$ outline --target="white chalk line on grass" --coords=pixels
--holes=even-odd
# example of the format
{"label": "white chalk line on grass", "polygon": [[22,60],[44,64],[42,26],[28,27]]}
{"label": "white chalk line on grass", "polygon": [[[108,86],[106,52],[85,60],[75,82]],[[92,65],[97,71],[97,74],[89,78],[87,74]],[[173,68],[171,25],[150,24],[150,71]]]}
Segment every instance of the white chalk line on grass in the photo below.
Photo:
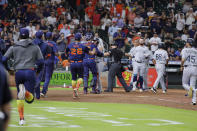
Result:
{"label": "white chalk line on grass", "polygon": [[[74,122],[73,118],[79,118],[83,120],[100,122],[104,122],[104,124],[108,123],[109,124],[112,126],[117,126],[121,127],[137,125],[138,124],[133,124],[133,121],[147,121],[147,123],[145,123],[145,125],[150,126],[157,126],[172,125],[176,125],[185,124],[180,122],[170,120],[162,119],[139,119],[119,118],[112,118],[114,119],[110,118],[114,116],[111,115],[106,113],[90,112],[86,110],[89,108],[80,108],[62,107],[32,107],[34,108],[51,113],[53,113],[58,116],[54,117],[47,117],[42,115],[26,114],[25,115],[29,124],[28,124],[23,127],[48,127],[67,128],[82,128],[80,125],[70,124],[69,123],[71,120],[61,121],[57,121],[53,119],[58,119],[58,117],[59,115],[67,117],[72,117],[72,121],[73,122]],[[11,112],[14,114],[15,118],[15,121],[19,121],[16,118],[18,118],[17,112],[15,111]],[[10,127],[20,127],[20,126],[13,124],[10,125]],[[155,122],[150,122],[150,121],[154,121]]]}

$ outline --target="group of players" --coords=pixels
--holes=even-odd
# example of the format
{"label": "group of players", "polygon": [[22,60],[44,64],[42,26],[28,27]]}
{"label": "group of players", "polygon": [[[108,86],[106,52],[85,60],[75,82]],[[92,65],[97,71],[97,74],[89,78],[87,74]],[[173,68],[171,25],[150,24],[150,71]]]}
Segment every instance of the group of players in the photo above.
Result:
{"label": "group of players", "polygon": [[[14,63],[15,75],[17,91],[17,102],[18,110],[20,118],[19,125],[25,124],[24,117],[24,100],[28,103],[32,103],[35,97],[40,100],[40,96],[46,96],[50,79],[53,73],[55,57],[58,55],[57,50],[56,43],[52,39],[52,33],[48,31],[45,35],[46,41],[42,40],[44,34],[42,31],[38,31],[34,40],[29,40],[29,31],[23,27],[20,31],[20,40],[14,45],[8,49],[8,50],[2,58],[3,63],[12,57],[14,59]],[[97,79],[99,75],[97,69],[96,57],[102,57],[110,55],[110,51],[105,53],[98,50],[96,42],[92,41],[93,37],[92,34],[88,33],[85,36],[85,42],[81,42],[82,36],[80,33],[76,33],[74,37],[75,37],[75,41],[69,44],[65,52],[69,59],[70,67],[72,76],[73,98],[79,98],[78,90],[82,83],[84,87],[84,94],[88,94],[88,83],[89,71],[91,71],[93,76],[92,93],[97,94],[102,92],[97,87],[98,80]],[[151,52],[147,46],[145,46],[143,38],[138,37],[134,37],[132,41],[134,46],[130,51],[131,52],[124,54],[130,57],[132,61],[133,70],[132,87],[132,91],[135,91],[139,82],[140,88],[140,92],[148,89],[147,84],[147,74],[149,65],[149,61],[152,60],[155,65],[156,70],[158,75],[152,89],[153,93],[157,93],[157,88],[160,81],[163,93],[166,93],[166,87],[164,81],[165,69],[168,62],[168,54],[165,50],[163,45],[161,44],[155,52]],[[182,80],[183,86],[188,92],[189,97],[192,97],[192,101],[193,105],[196,105],[196,91],[195,87],[197,76],[197,49],[193,47],[191,43],[186,43],[185,47],[181,53],[182,55],[181,70],[183,70],[183,78]],[[41,94],[40,91],[40,81],[45,81]],[[36,64],[37,68],[34,68]]]}

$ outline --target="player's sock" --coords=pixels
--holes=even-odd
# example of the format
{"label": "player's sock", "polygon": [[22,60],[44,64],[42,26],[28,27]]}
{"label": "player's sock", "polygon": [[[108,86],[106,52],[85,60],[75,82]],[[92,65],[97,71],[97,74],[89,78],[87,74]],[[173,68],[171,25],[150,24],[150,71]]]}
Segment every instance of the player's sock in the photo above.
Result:
{"label": "player's sock", "polygon": [[31,103],[34,101],[34,97],[33,94],[27,91],[26,90],[25,97],[25,101],[30,104]]}
{"label": "player's sock", "polygon": [[81,78],[80,77],[77,81],[77,87],[76,85],[77,89],[79,89],[80,85],[83,83],[83,79]]}
{"label": "player's sock", "polygon": [[17,105],[20,118],[20,120],[24,120],[24,100],[17,100]]}
{"label": "player's sock", "polygon": [[137,75],[134,75],[133,79],[133,83],[137,81]]}
{"label": "player's sock", "polygon": [[143,89],[143,78],[144,77],[140,76],[139,77],[140,88]]}
{"label": "player's sock", "polygon": [[74,80],[72,80],[72,88],[75,89],[76,87],[77,82]]}

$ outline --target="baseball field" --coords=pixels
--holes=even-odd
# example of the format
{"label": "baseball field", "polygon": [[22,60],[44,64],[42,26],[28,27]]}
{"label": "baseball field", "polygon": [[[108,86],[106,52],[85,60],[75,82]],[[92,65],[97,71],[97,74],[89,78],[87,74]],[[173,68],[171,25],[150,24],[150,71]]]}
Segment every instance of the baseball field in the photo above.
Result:
{"label": "baseball field", "polygon": [[[77,131],[143,131],[147,130],[152,131],[197,131],[197,107],[190,104],[191,100],[183,95],[186,93],[182,90],[168,90],[168,94],[162,94],[159,90],[158,94],[154,94],[149,91],[141,93],[139,92],[134,92],[126,93],[121,89],[116,89],[113,93],[93,94],[83,95],[81,91],[80,95],[80,99],[72,100],[72,91],[64,88],[58,89],[50,89],[48,93],[48,97],[37,100],[31,105],[25,104],[25,119],[26,123],[22,128],[18,124],[19,119],[17,110],[16,101],[12,101],[12,115],[11,120],[8,131]],[[16,90],[12,90],[14,96],[15,98]]]}

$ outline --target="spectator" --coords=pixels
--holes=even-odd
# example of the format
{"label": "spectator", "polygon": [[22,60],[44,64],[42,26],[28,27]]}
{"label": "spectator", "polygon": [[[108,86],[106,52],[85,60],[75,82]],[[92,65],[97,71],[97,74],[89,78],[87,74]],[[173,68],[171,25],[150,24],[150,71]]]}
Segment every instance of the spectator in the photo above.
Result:
{"label": "spectator", "polygon": [[65,26],[65,28],[63,28],[60,30],[60,34],[63,33],[64,33],[64,37],[66,38],[70,33],[70,28],[67,23]]}
{"label": "spectator", "polygon": [[97,10],[96,10],[93,16],[93,30],[94,32],[98,31],[99,28],[100,30],[101,18],[101,14],[99,14]]}
{"label": "spectator", "polygon": [[136,15],[135,11],[130,11],[128,14],[128,24],[132,24],[133,25],[134,24],[134,20],[136,16]]}
{"label": "spectator", "polygon": [[169,60],[174,61],[176,60],[176,56],[174,48],[170,48],[170,52],[168,52],[169,56]]}
{"label": "spectator", "polygon": [[161,43],[161,40],[156,33],[155,33],[153,37],[149,40],[149,42],[151,46],[151,50],[153,53],[154,55],[154,53],[158,48],[158,44]]}
{"label": "spectator", "polygon": [[113,37],[115,44],[115,46],[116,44],[118,48],[123,48],[123,50],[124,50],[123,46],[124,48],[125,43],[126,35],[122,30],[121,28],[118,28],[118,31],[114,33]]}
{"label": "spectator", "polygon": [[186,42],[189,37],[188,31],[186,30],[182,31],[184,32],[181,36],[181,40],[185,41]]}
{"label": "spectator", "polygon": [[180,61],[181,59],[181,54],[182,48],[180,47],[178,47],[178,49],[175,53],[176,58],[175,59],[176,61]]}
{"label": "spectator", "polygon": [[188,31],[189,37],[190,38],[194,38],[194,36],[196,32],[196,25],[194,23],[192,26],[192,29]]}
{"label": "spectator", "polygon": [[57,22],[57,18],[55,16],[55,12],[51,12],[51,16],[47,17],[47,23],[50,25],[55,26],[56,22]]}
{"label": "spectator", "polygon": [[114,33],[118,31],[118,26],[117,28],[115,20],[111,26],[110,26],[108,30],[109,38],[109,43],[112,44],[113,42],[113,37]]}
{"label": "spectator", "polygon": [[184,28],[185,26],[185,19],[183,14],[181,13],[179,18],[177,19],[176,28],[177,30],[181,32]]}
{"label": "spectator", "polygon": [[144,20],[138,13],[136,17],[134,20],[134,24],[135,28],[137,28],[139,31],[139,27],[140,29],[142,25],[144,21]]}
{"label": "spectator", "polygon": [[92,19],[92,17],[94,13],[94,6],[93,6],[91,1],[90,3],[89,1],[88,6],[85,10],[85,14],[86,12],[85,16],[85,20],[86,22],[90,22]]}
{"label": "spectator", "polygon": [[117,25],[119,28],[123,28],[124,24],[125,24],[123,19],[121,18],[120,14],[117,14],[118,18],[117,19]]}
{"label": "spectator", "polygon": [[170,0],[170,3],[168,3],[167,8],[167,9],[171,10],[169,9],[175,9],[175,3],[174,5],[173,0]]}
{"label": "spectator", "polygon": [[59,39],[57,41],[57,48],[60,54],[64,52],[66,48],[66,40],[64,36],[64,33],[61,33]]}
{"label": "spectator", "polygon": [[193,8],[190,8],[188,12],[186,14],[186,24],[187,26],[192,25],[192,24],[195,20],[195,13],[193,12]]}
{"label": "spectator", "polygon": [[30,22],[28,26],[25,27],[29,30],[29,37],[33,38],[35,31],[36,33],[35,27],[35,25],[34,27],[32,22]]}

